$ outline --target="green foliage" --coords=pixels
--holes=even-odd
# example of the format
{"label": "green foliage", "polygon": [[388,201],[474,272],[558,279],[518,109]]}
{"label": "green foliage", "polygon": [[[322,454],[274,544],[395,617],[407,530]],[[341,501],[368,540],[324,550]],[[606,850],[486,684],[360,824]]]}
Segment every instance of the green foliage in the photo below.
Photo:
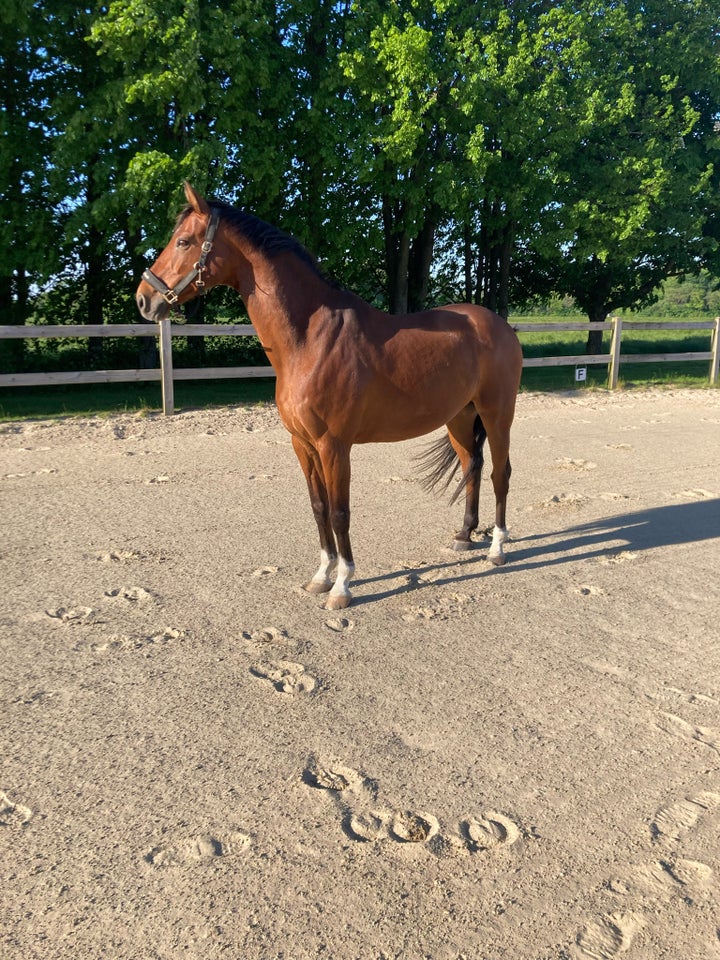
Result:
{"label": "green foliage", "polygon": [[[716,243],[705,231],[712,209],[706,200],[717,193],[714,153],[717,147],[716,114],[720,90],[716,71],[699,72],[694,68],[700,49],[717,59],[714,5],[667,0],[663,2],[588,7],[578,22],[587,56],[576,63],[577,80],[572,111],[580,139],[558,155],[554,168],[556,185],[552,202],[539,217],[541,243],[535,243],[537,275],[528,270],[528,288],[541,289],[538,273],[559,292],[570,293],[589,315],[597,319],[613,310],[652,304],[659,285],[668,276],[696,272],[702,264],[714,262]],[[601,45],[604,53],[603,63],[591,62]]]}

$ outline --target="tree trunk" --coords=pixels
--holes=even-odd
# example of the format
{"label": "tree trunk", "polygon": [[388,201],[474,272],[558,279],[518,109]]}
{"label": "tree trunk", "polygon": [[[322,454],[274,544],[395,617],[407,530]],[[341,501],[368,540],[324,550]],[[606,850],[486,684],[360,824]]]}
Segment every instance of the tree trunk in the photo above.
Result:
{"label": "tree trunk", "polygon": [[512,255],[515,233],[515,223],[510,220],[497,202],[491,203],[486,197],[482,204],[478,255],[477,260],[474,302],[482,305],[506,318],[509,314],[510,282]]}
{"label": "tree trunk", "polygon": [[484,304],[488,279],[488,268],[489,230],[488,226],[490,217],[489,202],[485,197],[482,203],[479,243],[479,250],[477,258],[475,289],[473,300],[476,304]]}
{"label": "tree trunk", "polygon": [[[603,331],[599,330],[589,330],[586,345],[586,353],[592,355],[598,355],[602,353],[602,347]],[[602,304],[595,304],[588,311],[588,317],[591,322],[605,322],[609,311],[606,305]]]}
{"label": "tree trunk", "polygon": [[418,236],[413,239],[410,251],[410,257],[408,267],[408,311],[418,311],[425,308],[428,293],[436,227],[433,222],[426,220]]}
{"label": "tree trunk", "polygon": [[464,296],[465,302],[469,303],[473,301],[473,254],[471,229],[469,224],[465,223],[463,229],[464,278]]}
{"label": "tree trunk", "polygon": [[324,165],[316,146],[323,136],[323,129],[326,122],[322,107],[322,88],[328,62],[328,37],[330,29],[330,5],[313,4],[304,40],[305,55],[303,59],[303,68],[306,74],[303,96],[307,109],[300,121],[302,129],[302,137],[298,145],[298,158],[301,168],[300,201],[302,205],[305,228],[304,242],[315,255],[321,258],[326,254],[324,248],[328,243],[328,232],[324,225],[326,206],[323,201],[325,176]]}
{"label": "tree trunk", "polygon": [[511,259],[514,235],[514,227],[511,221],[504,226],[502,242],[498,246],[499,253],[498,290],[497,302],[495,310],[507,320],[509,313],[509,286]]}
{"label": "tree trunk", "polygon": [[410,239],[406,230],[397,226],[401,218],[389,199],[385,198],[383,202],[383,217],[386,267],[388,308],[391,313],[399,314],[408,312],[408,277],[410,253]]}

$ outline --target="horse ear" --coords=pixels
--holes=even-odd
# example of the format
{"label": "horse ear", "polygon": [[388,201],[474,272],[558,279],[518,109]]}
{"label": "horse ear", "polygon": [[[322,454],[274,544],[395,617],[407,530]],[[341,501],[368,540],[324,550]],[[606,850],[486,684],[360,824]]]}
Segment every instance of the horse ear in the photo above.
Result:
{"label": "horse ear", "polygon": [[184,181],[184,191],[188,202],[195,211],[200,214],[209,215],[210,209],[205,199],[200,196],[191,185],[188,181]]}

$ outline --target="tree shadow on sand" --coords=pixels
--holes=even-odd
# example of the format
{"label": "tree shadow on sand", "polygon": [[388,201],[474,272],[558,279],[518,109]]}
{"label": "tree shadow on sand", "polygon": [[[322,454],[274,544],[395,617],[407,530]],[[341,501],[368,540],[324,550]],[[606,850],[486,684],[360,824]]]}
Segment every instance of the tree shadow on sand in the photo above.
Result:
{"label": "tree shadow on sand", "polygon": [[[356,586],[395,581],[402,577],[404,582],[389,589],[353,599],[354,606],[416,590],[462,583],[484,575],[499,574],[510,575],[514,572],[609,557],[621,551],[637,553],[665,547],[684,545],[720,538],[720,497],[652,508],[607,517],[549,532],[513,539],[506,566],[496,568],[485,564],[488,541],[477,543],[471,553],[454,561],[395,571],[355,581]],[[444,572],[448,575],[426,579],[430,575]]]}

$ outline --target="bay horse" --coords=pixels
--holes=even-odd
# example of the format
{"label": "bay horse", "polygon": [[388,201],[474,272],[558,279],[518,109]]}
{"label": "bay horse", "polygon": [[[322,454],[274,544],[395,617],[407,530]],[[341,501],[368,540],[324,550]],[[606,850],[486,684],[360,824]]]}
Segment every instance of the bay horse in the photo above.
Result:
{"label": "bay horse", "polygon": [[344,609],[351,603],[350,581],[355,570],[350,538],[350,450],[355,443],[399,441],[427,434],[445,425],[448,433],[430,449],[430,486],[463,471],[454,499],[465,490],[465,519],[452,544],[456,550],[469,549],[477,523],[484,440],[489,440],[496,505],[495,524],[487,559],[496,566],[505,563],[506,505],[511,469],[508,445],[523,361],[518,337],[506,320],[480,305],[454,304],[409,315],[388,315],[328,280],[305,248],[295,239],[249,214],[218,201],[207,201],[185,182],[186,207],[178,217],[171,240],[141,280],[135,297],[144,320],[161,321],[175,307],[218,285],[229,286],[239,293],[276,375],[276,404],[305,476],[320,540],[320,566],[304,588],[311,594],[327,594],[326,610]]}

